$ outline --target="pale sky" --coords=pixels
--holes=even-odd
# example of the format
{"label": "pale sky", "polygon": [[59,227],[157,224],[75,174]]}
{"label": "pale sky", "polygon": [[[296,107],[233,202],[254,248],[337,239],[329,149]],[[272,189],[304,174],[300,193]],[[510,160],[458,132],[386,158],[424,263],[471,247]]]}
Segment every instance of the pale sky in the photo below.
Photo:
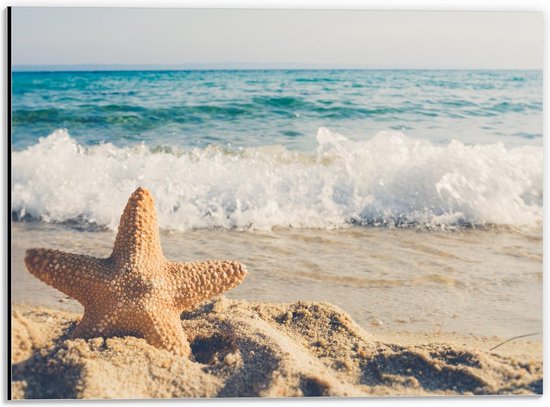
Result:
{"label": "pale sky", "polygon": [[223,68],[255,67],[268,68],[434,68],[479,69],[543,69],[543,13],[515,12],[436,12],[277,10],[84,8],[20,8],[12,8],[12,61],[14,65],[169,65]]}

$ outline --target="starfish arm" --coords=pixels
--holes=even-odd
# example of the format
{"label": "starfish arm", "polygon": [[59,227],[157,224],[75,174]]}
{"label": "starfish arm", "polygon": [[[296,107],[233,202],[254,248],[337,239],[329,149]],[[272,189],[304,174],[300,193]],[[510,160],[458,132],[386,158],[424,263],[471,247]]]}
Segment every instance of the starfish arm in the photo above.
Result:
{"label": "starfish arm", "polygon": [[163,261],[164,257],[163,258],[156,212],[152,195],[147,189],[139,187],[131,196],[121,216],[117,234],[114,245],[113,251],[111,256],[118,265],[121,266],[142,263],[146,258],[148,262]]}
{"label": "starfish arm", "polygon": [[174,313],[173,315],[165,316],[161,317],[157,315],[148,314],[147,319],[147,323],[142,329],[142,336],[150,345],[170,351],[179,355],[187,357],[192,352],[181,324],[181,321],[178,314]]}
{"label": "starfish arm", "polygon": [[63,252],[58,250],[42,249],[30,249],[26,251],[25,262],[27,268],[29,272],[45,283],[55,288],[85,305],[86,301],[93,289],[93,288],[106,283],[108,274],[106,264],[106,260],[84,255],[80,255]]}
{"label": "starfish arm", "polygon": [[103,335],[107,336],[105,333],[101,332],[99,326],[101,319],[102,318],[86,309],[85,310],[84,315],[71,334],[71,338],[82,338],[87,339]]}
{"label": "starfish arm", "polygon": [[101,298],[101,293],[96,292],[92,294],[95,298],[86,305],[84,311],[84,315],[71,334],[71,338],[82,338],[87,339],[100,336],[107,337],[124,335],[128,329],[124,329],[121,325],[118,320],[119,309],[117,309],[116,305],[104,298],[97,302],[98,297]]}
{"label": "starfish arm", "polygon": [[246,267],[241,263],[234,261],[208,261],[204,262],[181,263],[171,262],[166,265],[168,272],[175,283],[176,293],[176,306],[182,311],[192,307],[201,302],[224,292],[236,286],[242,282],[247,274]]}

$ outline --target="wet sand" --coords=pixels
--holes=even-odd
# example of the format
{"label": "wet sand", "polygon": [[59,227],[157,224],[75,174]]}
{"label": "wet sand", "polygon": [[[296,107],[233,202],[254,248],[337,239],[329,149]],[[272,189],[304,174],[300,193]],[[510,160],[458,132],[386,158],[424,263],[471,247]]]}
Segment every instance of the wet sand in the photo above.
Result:
{"label": "wet sand", "polygon": [[[162,231],[161,240],[165,257],[175,261],[192,261],[214,259],[237,260],[247,266],[249,273],[245,282],[225,295],[230,298],[265,302],[326,301],[341,307],[364,329],[377,334],[384,334],[388,331],[427,333],[446,332],[465,335],[509,337],[542,331],[542,231],[495,230],[421,231],[413,229],[400,229],[352,227],[338,230],[296,229],[278,229],[268,232],[217,230],[194,230],[183,232]],[[22,302],[75,312],[83,312],[80,304],[36,279],[26,270],[23,261],[25,250],[31,247],[43,247],[102,257],[110,256],[115,235],[114,231],[93,231],[52,224],[21,222],[14,222],[12,228],[12,301],[17,304]]]}

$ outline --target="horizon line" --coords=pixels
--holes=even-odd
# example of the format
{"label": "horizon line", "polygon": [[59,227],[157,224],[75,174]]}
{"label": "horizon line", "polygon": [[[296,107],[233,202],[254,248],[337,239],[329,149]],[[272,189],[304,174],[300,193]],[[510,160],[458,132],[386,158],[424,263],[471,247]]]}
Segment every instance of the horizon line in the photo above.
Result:
{"label": "horizon line", "polygon": [[187,64],[14,64],[10,67],[12,72],[91,72],[156,71],[215,71],[230,70],[234,71],[241,70],[245,71],[260,70],[467,70],[476,71],[491,70],[512,71],[517,70],[542,71],[544,68],[519,68],[511,67],[507,68],[483,67],[463,67],[459,68],[453,67],[380,67],[315,65],[309,66],[305,64],[268,64],[246,63],[191,63]]}

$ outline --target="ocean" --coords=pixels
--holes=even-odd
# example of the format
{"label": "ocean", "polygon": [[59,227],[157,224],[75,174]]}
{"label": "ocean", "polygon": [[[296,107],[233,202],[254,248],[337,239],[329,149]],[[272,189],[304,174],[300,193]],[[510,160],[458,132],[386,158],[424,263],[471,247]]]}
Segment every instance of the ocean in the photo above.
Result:
{"label": "ocean", "polygon": [[149,189],[155,197],[166,257],[176,260],[234,258],[249,266],[248,280],[226,295],[250,300],[277,301],[315,300],[336,303],[368,330],[451,331],[467,334],[510,336],[542,331],[542,222],[543,218],[542,71],[365,70],[271,71],[17,72],[12,75],[12,300],[79,310],[80,306],[28,275],[22,262],[24,250],[37,245],[108,257],[122,210],[130,194],[140,185]]}

